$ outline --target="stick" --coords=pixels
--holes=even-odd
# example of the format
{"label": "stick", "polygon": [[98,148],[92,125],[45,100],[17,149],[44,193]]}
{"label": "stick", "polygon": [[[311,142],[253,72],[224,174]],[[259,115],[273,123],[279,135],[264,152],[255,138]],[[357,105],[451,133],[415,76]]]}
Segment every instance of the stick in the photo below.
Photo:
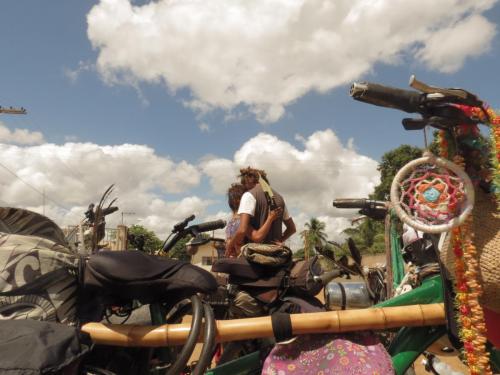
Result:
{"label": "stick", "polygon": [[[418,305],[323,312],[315,313],[291,314],[293,335],[316,333],[334,333],[367,330],[380,330],[408,326],[420,326],[441,325],[445,324],[445,313],[443,303],[438,304]],[[98,323],[88,323],[82,326],[82,331],[89,334],[94,342],[98,344],[135,347],[158,347],[184,344],[190,331],[190,324],[179,324],[156,326],[124,325],[114,325]],[[223,342],[268,337],[273,337],[271,316],[241,319],[217,321],[217,342]]]}

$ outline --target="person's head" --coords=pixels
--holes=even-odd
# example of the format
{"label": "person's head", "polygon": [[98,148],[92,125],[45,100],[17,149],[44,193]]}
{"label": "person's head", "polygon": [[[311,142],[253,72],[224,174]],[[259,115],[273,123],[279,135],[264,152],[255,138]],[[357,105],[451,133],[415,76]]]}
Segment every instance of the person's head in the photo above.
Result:
{"label": "person's head", "polygon": [[227,193],[228,199],[228,204],[231,209],[233,213],[237,212],[243,193],[246,191],[245,187],[241,184],[237,183],[233,183],[229,188]]}
{"label": "person's head", "polygon": [[266,172],[263,170],[256,169],[249,166],[249,167],[241,169],[240,170],[240,174],[239,176],[241,180],[241,184],[244,185],[247,190],[249,190],[253,188],[259,181],[259,176],[261,176],[265,181],[269,183]]}

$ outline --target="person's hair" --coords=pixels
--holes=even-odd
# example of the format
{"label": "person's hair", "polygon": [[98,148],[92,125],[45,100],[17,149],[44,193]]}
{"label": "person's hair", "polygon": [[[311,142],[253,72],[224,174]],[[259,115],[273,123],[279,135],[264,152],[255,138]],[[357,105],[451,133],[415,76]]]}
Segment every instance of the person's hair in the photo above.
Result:
{"label": "person's hair", "polygon": [[239,175],[242,184],[247,180],[251,179],[252,180],[256,183],[260,182],[259,181],[259,175],[268,183],[269,183],[266,172],[263,170],[253,168],[249,166],[250,167],[240,169],[240,175]]}
{"label": "person's hair", "polygon": [[233,183],[229,188],[227,193],[228,199],[228,204],[232,211],[235,212],[238,210],[239,203],[243,194],[244,194],[246,190],[244,186],[242,184],[238,183]]}

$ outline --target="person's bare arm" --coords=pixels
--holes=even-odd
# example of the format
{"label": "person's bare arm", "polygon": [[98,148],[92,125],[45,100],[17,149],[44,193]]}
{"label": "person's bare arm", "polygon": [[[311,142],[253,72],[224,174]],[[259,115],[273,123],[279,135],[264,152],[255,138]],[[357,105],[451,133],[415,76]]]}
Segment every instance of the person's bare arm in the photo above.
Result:
{"label": "person's bare arm", "polygon": [[286,229],[281,239],[281,242],[284,242],[296,232],[296,229],[295,224],[292,218],[290,217],[286,220],[284,220],[284,222]]}
{"label": "person's bare arm", "polygon": [[272,224],[277,218],[281,216],[283,212],[282,208],[277,207],[277,209],[270,211],[263,225],[258,230],[254,230],[253,228],[249,226],[247,235],[252,242],[261,243],[265,239],[271,228]]}

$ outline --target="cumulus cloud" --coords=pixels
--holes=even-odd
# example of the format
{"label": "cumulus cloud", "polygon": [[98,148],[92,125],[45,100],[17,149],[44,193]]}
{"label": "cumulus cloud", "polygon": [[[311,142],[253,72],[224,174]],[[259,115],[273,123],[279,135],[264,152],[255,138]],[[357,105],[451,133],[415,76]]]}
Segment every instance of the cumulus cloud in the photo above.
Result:
{"label": "cumulus cloud", "polygon": [[168,158],[157,155],[154,150],[146,146],[126,144],[115,146],[101,146],[90,143],[67,143],[62,145],[48,144],[27,147],[5,144],[0,144],[3,165],[10,169],[0,168],[0,187],[3,204],[26,207],[42,212],[42,203],[45,199],[47,215],[57,220],[62,225],[78,223],[88,204],[97,201],[108,186],[115,183],[115,194],[119,199],[118,204],[122,211],[135,213],[134,217],[126,219],[135,222],[140,219],[152,229],[164,234],[170,229],[172,224],[193,213],[201,215],[212,202],[186,193],[180,197],[173,194],[186,191],[199,184],[201,175],[196,166],[183,161],[177,163]]}
{"label": "cumulus cloud", "polygon": [[416,56],[431,67],[443,72],[450,73],[457,71],[463,64],[466,57],[480,55],[489,49],[489,43],[477,43],[478,39],[490,41],[494,36],[497,28],[483,17],[478,15],[474,15],[438,31],[431,36],[425,46],[418,51]]}
{"label": "cumulus cloud", "polygon": [[198,124],[198,126],[199,128],[202,133],[206,133],[210,132],[211,128],[209,124],[205,122]]}
{"label": "cumulus cloud", "polygon": [[231,182],[235,181],[240,167],[253,166],[267,172],[271,185],[283,195],[287,205],[296,218],[300,228],[312,217],[320,218],[327,223],[327,232],[331,238],[338,238],[340,233],[348,224],[348,218],[352,213],[335,209],[331,206],[334,198],[363,198],[372,193],[380,178],[376,161],[357,153],[351,140],[347,145],[343,145],[332,130],[316,131],[307,138],[299,137],[303,143],[300,148],[269,134],[261,133],[246,142],[235,154],[232,160],[213,157],[203,162],[199,167],[209,178],[212,188],[216,193],[223,194]]}
{"label": "cumulus cloud", "polygon": [[[185,161],[175,162],[169,158],[157,155],[153,149],[142,145],[127,144],[111,146],[102,146],[90,143],[47,144],[28,146],[0,143],[1,162],[0,177],[1,204],[28,208],[47,215],[63,226],[77,224],[81,219],[89,203],[96,203],[108,185],[115,184],[114,196],[121,211],[109,217],[108,223],[111,228],[121,221],[121,212],[134,214],[123,216],[125,224],[139,223],[165,237],[175,223],[194,213],[198,222],[207,220],[228,219],[230,213],[227,205],[225,196],[228,186],[236,180],[240,168],[250,165],[267,170],[272,186],[282,194],[300,230],[311,217],[315,217],[326,223],[326,231],[330,239],[339,239],[340,233],[349,223],[349,212],[334,209],[331,204],[333,198],[352,197],[366,197],[379,181],[377,162],[355,151],[352,139],[344,146],[331,129],[316,132],[306,137],[297,135],[298,145],[289,143],[269,134],[261,133],[245,142],[231,159],[221,158],[215,155],[208,156],[195,165]],[[189,190],[202,184],[202,176],[206,177],[213,193],[202,196],[193,195]],[[295,248],[301,247],[298,234],[290,244]],[[218,231],[216,235],[224,237],[223,231]]]}
{"label": "cumulus cloud", "polygon": [[13,131],[8,128],[2,123],[0,121],[0,143],[9,143],[21,145],[29,145],[40,144],[44,142],[44,138],[42,133],[38,132],[32,132],[26,129],[14,129]]}
{"label": "cumulus cloud", "polygon": [[78,80],[81,74],[85,72],[94,71],[95,69],[95,64],[91,62],[87,61],[79,61],[77,67],[72,69],[67,67],[63,68],[63,75],[72,83],[76,83]]}
{"label": "cumulus cloud", "polygon": [[396,64],[407,59],[416,59],[434,69],[449,72],[459,69],[468,57],[478,55],[488,49],[495,33],[494,25],[484,17],[483,13],[493,6],[497,0],[382,0],[378,1],[354,0],[329,1],[325,0],[263,0],[245,1],[223,0],[205,1],[159,0],[136,6],[128,0],[102,0],[88,13],[88,37],[98,54],[96,66],[103,79],[110,83],[123,83],[135,85],[139,82],[164,83],[172,93],[181,88],[189,88],[192,99],[187,103],[195,110],[205,112],[215,108],[230,111],[242,104],[262,122],[273,122],[283,116],[286,106],[310,91],[324,92],[349,82],[370,71],[376,63]]}

